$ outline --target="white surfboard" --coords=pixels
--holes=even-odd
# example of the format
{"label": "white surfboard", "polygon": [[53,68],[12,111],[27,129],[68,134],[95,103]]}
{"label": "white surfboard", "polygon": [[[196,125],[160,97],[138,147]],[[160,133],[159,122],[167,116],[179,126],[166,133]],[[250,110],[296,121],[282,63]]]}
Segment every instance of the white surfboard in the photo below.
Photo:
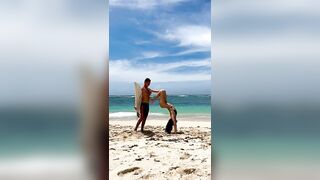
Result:
{"label": "white surfboard", "polygon": [[140,109],[142,98],[142,93],[140,85],[136,82],[134,82],[134,86],[135,98],[135,105],[134,105],[136,109],[136,112],[140,114]]}

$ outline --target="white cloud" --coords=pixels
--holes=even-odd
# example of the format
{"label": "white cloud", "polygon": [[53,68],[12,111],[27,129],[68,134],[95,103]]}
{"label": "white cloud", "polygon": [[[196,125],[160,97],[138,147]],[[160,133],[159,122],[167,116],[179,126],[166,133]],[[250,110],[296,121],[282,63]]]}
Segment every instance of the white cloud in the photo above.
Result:
{"label": "white cloud", "polygon": [[108,4],[112,7],[119,7],[131,9],[141,9],[145,10],[148,9],[152,9],[161,6],[168,6],[177,4],[189,0],[110,0]]}
{"label": "white cloud", "polygon": [[198,48],[204,49],[208,49],[206,50],[210,51],[211,45],[211,31],[210,27],[197,25],[184,25],[170,29],[167,29],[165,33],[164,34],[158,33],[155,34],[160,38],[170,41],[177,42],[179,46],[200,49]]}
{"label": "white cloud", "polygon": [[211,67],[211,59],[204,59],[202,60],[194,60],[175,62],[159,64],[157,63],[145,63],[139,66],[128,60],[114,60],[109,62],[109,67],[110,81],[114,81],[129,82],[138,81],[144,79],[145,77],[149,77],[158,82],[162,82],[185,81],[190,81],[211,80],[211,73],[206,72],[188,73],[176,73],[171,70],[181,67]]}
{"label": "white cloud", "polygon": [[208,49],[206,48],[193,48],[195,49],[191,49],[183,50],[178,52],[172,53],[161,52],[155,51],[148,51],[142,52],[140,57],[133,58],[132,60],[142,60],[156,58],[171,57],[175,57],[187,55],[200,52],[208,52]]}
{"label": "white cloud", "polygon": [[163,54],[163,53],[155,51],[144,51],[146,52],[142,52],[143,59],[144,58],[151,58],[160,57],[161,56],[162,58]]}

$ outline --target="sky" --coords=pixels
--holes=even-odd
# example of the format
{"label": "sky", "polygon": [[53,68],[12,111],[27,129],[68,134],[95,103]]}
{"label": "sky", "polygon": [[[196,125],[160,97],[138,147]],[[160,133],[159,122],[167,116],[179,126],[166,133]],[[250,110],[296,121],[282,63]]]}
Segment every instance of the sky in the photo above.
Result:
{"label": "sky", "polygon": [[32,0],[4,1],[0,0],[1,4],[0,9],[0,87],[0,105],[41,104],[73,104],[79,102],[79,84],[78,80],[79,70],[81,66],[92,67],[92,69],[100,69],[107,66],[108,48],[107,4],[105,0]]}
{"label": "sky", "polygon": [[319,64],[320,54],[320,22],[319,24],[320,13],[319,8],[320,2],[315,0],[285,0],[281,1],[275,0],[262,1],[248,0],[230,0],[226,1],[220,0],[212,2],[212,27],[213,39],[212,43],[213,63],[213,98],[216,103],[227,105],[238,105],[243,106],[244,103],[270,102],[271,103],[300,104],[320,103],[320,97],[317,92],[320,90],[320,84],[314,82],[319,82],[320,78]]}
{"label": "sky", "polygon": [[[76,86],[73,76],[81,60],[92,66],[105,67],[110,52],[110,93],[132,93],[133,81],[142,82],[147,75],[153,80],[152,87],[171,89],[170,93],[185,93],[187,87],[200,88],[206,91],[213,91],[213,100],[229,104],[234,104],[252,101],[320,101],[318,94],[320,90],[319,77],[320,41],[319,0],[272,0],[266,1],[244,0],[212,1],[211,19],[210,10],[206,5],[207,1],[191,0],[187,1],[177,0],[144,0],[110,1],[109,12],[105,0],[29,0],[27,1],[1,1],[0,12],[0,86],[0,103],[40,101],[51,102],[57,101],[64,102],[75,97]],[[211,76],[208,76],[209,65],[208,39],[200,37],[211,36],[206,33],[211,25],[212,59],[212,82],[206,83]],[[196,86],[182,86],[181,78],[196,82]],[[156,69],[150,74],[145,69]],[[126,41],[116,41],[110,38],[118,38]],[[144,64],[147,68],[142,69],[138,64]],[[185,60],[189,66],[181,66]],[[199,37],[188,36],[188,32]],[[110,33],[107,25],[109,21]]]}
{"label": "sky", "polygon": [[142,85],[144,78],[149,77],[152,81],[151,88],[164,88],[168,90],[170,94],[185,94],[210,93],[211,67],[211,8],[210,1],[206,0],[152,0],[148,1],[142,0],[109,0],[109,56],[110,94],[133,94],[133,82],[138,82]]}

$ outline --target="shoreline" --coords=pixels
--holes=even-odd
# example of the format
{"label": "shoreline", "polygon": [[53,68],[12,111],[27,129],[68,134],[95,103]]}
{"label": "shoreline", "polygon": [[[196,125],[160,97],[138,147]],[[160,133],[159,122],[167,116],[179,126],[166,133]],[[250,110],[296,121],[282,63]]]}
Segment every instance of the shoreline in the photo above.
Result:
{"label": "shoreline", "polygon": [[[193,124],[193,123],[204,122],[211,123],[211,114],[195,114],[189,115],[181,114],[177,116],[177,119],[178,123],[183,122],[187,122]],[[121,123],[123,121],[129,122],[127,121],[137,122],[138,119],[134,112],[129,114],[109,114],[109,122],[113,122],[111,123],[117,122]],[[150,114],[147,119],[146,123],[147,125],[147,122],[151,122],[153,125],[160,125],[166,124],[169,119],[170,119],[169,114],[157,115],[159,114],[153,115],[155,114]],[[155,122],[153,121],[162,121],[158,123],[159,124],[153,124]]]}
{"label": "shoreline", "polygon": [[[179,127],[192,127],[207,128],[211,128],[211,122],[209,121],[184,121],[178,120],[177,125],[179,131]],[[129,126],[132,126],[132,130],[134,128],[137,122],[137,120],[128,120],[118,119],[116,120],[111,120],[109,121],[109,125]],[[168,120],[147,120],[145,124],[145,128],[150,127],[157,127],[155,126],[165,127],[167,123]],[[141,124],[138,129],[139,131]]]}

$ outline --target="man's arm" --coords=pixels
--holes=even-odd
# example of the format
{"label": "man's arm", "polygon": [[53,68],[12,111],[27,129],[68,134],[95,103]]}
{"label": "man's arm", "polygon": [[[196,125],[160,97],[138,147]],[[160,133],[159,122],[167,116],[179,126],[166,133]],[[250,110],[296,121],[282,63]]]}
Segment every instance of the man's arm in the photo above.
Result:
{"label": "man's arm", "polygon": [[150,91],[154,93],[159,93],[159,90],[153,90],[149,88],[149,92]]}

